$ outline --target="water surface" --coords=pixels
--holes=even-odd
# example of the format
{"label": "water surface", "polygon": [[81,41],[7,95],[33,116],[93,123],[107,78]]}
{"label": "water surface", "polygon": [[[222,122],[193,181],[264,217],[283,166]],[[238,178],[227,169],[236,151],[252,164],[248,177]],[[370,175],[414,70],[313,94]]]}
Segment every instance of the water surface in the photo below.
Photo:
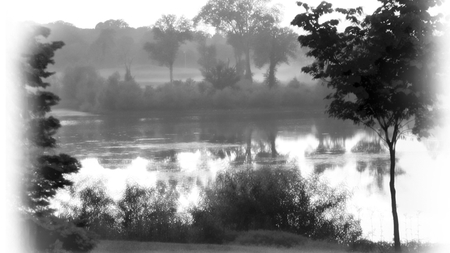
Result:
{"label": "water surface", "polygon": [[[220,171],[236,167],[287,166],[298,168],[305,177],[315,174],[332,186],[345,188],[353,193],[348,205],[348,210],[361,220],[365,237],[374,240],[392,240],[392,231],[390,201],[388,184],[389,156],[383,144],[372,131],[349,123],[331,119],[319,111],[280,110],[253,110],[245,111],[160,112],[142,113],[134,112],[105,115],[83,114],[64,111],[55,111],[63,126],[57,135],[60,150],[75,156],[82,162],[83,169],[73,179],[78,187],[100,183],[104,184],[112,198],[119,198],[127,182],[152,187],[159,180],[174,181],[181,194],[180,211],[189,206],[195,204],[201,187],[206,186]],[[450,209],[439,193],[450,193],[450,188],[446,182],[449,175],[445,160],[447,148],[436,137],[419,142],[413,138],[407,138],[398,143],[398,161],[397,180],[398,208],[402,240],[446,241],[443,224],[450,224],[447,214]],[[60,194],[59,199],[67,198]]]}

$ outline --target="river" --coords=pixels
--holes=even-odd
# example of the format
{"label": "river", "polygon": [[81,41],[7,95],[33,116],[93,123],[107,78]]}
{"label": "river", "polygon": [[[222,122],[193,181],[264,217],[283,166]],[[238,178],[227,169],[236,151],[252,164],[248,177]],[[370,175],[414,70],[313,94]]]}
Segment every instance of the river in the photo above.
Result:
{"label": "river", "polygon": [[[360,219],[364,237],[373,240],[391,241],[393,236],[389,189],[389,155],[383,144],[371,130],[356,126],[350,123],[328,118],[322,111],[281,110],[210,111],[192,112],[135,112],[100,115],[61,110],[53,112],[61,121],[62,127],[56,135],[60,151],[71,154],[81,161],[83,167],[78,174],[71,177],[77,188],[102,183],[112,198],[119,198],[127,183],[136,183],[145,186],[154,186],[158,180],[176,181],[181,193],[179,208],[183,210],[198,200],[199,186],[208,184],[220,171],[239,166],[251,166],[256,169],[262,166],[291,166],[299,169],[304,177],[316,174],[331,186],[344,188],[352,193],[346,209]],[[438,132],[434,137],[419,142],[412,136],[406,137],[397,144],[398,169],[396,178],[398,209],[402,241],[447,242],[450,206],[443,196],[450,194],[448,157],[449,149]],[[60,191],[54,203],[68,201],[68,194]]]}

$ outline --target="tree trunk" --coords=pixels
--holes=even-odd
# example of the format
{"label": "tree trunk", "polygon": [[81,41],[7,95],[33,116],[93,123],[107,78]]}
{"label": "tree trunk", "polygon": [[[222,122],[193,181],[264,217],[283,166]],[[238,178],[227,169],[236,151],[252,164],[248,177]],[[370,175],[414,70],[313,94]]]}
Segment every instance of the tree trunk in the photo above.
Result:
{"label": "tree trunk", "polygon": [[247,138],[246,141],[246,152],[245,154],[246,160],[249,164],[252,160],[251,146],[252,134],[252,130],[251,130],[247,133],[249,134],[245,137]]}
{"label": "tree trunk", "polygon": [[170,82],[172,85],[173,81],[173,65],[172,63],[169,67],[170,75]]}
{"label": "tree trunk", "polygon": [[269,65],[267,80],[267,81],[269,88],[271,88],[275,86],[275,71],[276,65],[275,65],[272,60]]}
{"label": "tree trunk", "polygon": [[390,184],[389,182],[391,197],[391,203],[393,219],[394,231],[394,245],[396,253],[401,251],[400,239],[399,228],[399,224],[397,211],[396,202],[395,178],[395,167],[396,161],[395,152],[395,148],[393,144],[389,145],[390,161]]}
{"label": "tree trunk", "polygon": [[269,139],[271,150],[272,158],[276,158],[278,156],[278,152],[277,152],[275,143],[276,139],[276,135],[277,135],[274,130],[273,132],[269,133]]}
{"label": "tree trunk", "polygon": [[245,79],[252,81],[252,76],[250,62],[251,61],[250,56],[250,52],[249,48],[246,48],[245,53],[245,69],[246,67],[245,74]]}

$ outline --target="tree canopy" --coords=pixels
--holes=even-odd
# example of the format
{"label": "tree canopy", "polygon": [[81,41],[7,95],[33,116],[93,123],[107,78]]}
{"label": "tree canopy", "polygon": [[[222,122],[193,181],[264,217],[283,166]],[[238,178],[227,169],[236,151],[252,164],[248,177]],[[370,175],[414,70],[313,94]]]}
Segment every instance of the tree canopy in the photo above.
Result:
{"label": "tree canopy", "polygon": [[198,23],[201,21],[214,27],[218,30],[227,34],[230,43],[237,51],[241,51],[245,56],[245,76],[248,80],[252,78],[250,63],[251,59],[250,57],[251,41],[252,37],[256,32],[257,28],[262,24],[264,16],[279,11],[276,9],[267,9],[266,4],[271,0],[209,0],[194,19],[194,23]]}
{"label": "tree canopy", "polygon": [[173,65],[175,61],[179,47],[186,41],[192,39],[192,32],[191,34],[192,27],[189,20],[188,20],[183,17],[178,18],[174,15],[163,15],[156,23],[153,28],[154,38],[155,42],[149,42],[145,43],[144,48],[149,54],[151,58],[159,62],[160,65],[168,67],[170,71],[170,82],[173,82]]}
{"label": "tree canopy", "polygon": [[269,87],[273,87],[276,83],[275,73],[278,65],[284,63],[288,63],[290,57],[296,57],[298,46],[296,39],[297,35],[288,28],[282,28],[275,25],[263,28],[255,37],[253,45],[255,65],[260,68],[267,64],[269,65],[266,75],[266,82]]}
{"label": "tree canopy", "polygon": [[[409,1],[393,0],[380,0],[381,5],[373,14],[364,16],[362,7],[346,9],[336,8],[324,1],[315,8],[301,2],[297,4],[305,8],[305,12],[296,16],[291,24],[303,28],[307,33],[298,37],[301,46],[308,48],[307,56],[314,57],[314,62],[301,70],[320,80],[333,90],[326,98],[331,101],[326,112],[332,117],[345,120],[351,120],[357,124],[362,124],[373,129],[388,146],[391,160],[390,175],[391,201],[394,225],[394,241],[396,250],[400,250],[400,241],[395,192],[395,149],[397,141],[407,132],[411,130],[420,137],[428,135],[428,131],[435,121],[435,114],[437,110],[438,100],[436,85],[437,70],[436,57],[437,51],[435,40],[439,27],[439,17],[430,15],[429,9],[439,4],[440,0],[413,0]],[[325,20],[324,15],[332,13],[342,14],[350,24],[341,32],[339,26],[341,22],[338,18]]]}
{"label": "tree canopy", "polygon": [[99,22],[95,27],[95,29],[120,29],[129,28],[129,24],[124,21],[125,20],[120,19],[114,20],[115,19],[110,19],[104,22]]}

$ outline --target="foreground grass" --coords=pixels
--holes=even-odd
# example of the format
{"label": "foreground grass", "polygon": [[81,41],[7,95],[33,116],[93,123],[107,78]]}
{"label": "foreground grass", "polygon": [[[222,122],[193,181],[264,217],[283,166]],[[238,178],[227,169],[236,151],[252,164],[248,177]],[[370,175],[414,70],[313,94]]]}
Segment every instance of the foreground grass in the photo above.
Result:
{"label": "foreground grass", "polygon": [[270,246],[252,246],[234,245],[228,244],[224,245],[206,244],[190,244],[170,243],[148,242],[126,241],[116,241],[102,240],[92,252],[93,253],[115,253],[124,252],[135,253],[158,252],[222,252],[245,253],[325,253],[329,253],[333,252],[338,253],[348,253],[347,249],[339,245],[323,243],[311,242],[304,245],[289,248]]}

